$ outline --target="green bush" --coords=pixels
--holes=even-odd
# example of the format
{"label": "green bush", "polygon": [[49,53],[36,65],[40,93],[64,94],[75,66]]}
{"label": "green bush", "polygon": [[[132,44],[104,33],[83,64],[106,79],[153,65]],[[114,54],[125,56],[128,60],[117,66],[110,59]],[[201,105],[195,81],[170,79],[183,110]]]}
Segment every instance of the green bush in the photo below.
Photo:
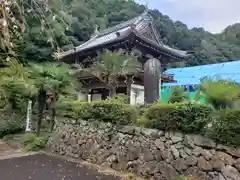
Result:
{"label": "green bush", "polygon": [[202,131],[204,129],[211,119],[210,116],[213,111],[213,108],[209,106],[195,103],[182,103],[184,104],[179,104],[176,106],[176,110],[174,111],[174,115],[177,121],[179,126],[179,130],[180,130],[187,133],[198,133]]}
{"label": "green bush", "polygon": [[76,105],[80,105],[81,102],[80,101],[63,99],[59,99],[61,100],[57,101],[56,107],[57,111],[57,113],[59,116],[63,116],[73,118],[77,118],[76,115],[75,111],[74,113],[73,111],[73,107],[78,106]]}
{"label": "green bush", "polygon": [[176,124],[178,123],[175,118],[174,113],[174,112],[176,109],[176,104],[163,104],[158,103],[154,104],[145,110],[145,111],[142,117],[140,118],[139,123],[144,126],[148,128],[154,128],[164,130],[173,129],[177,129],[178,125]]}
{"label": "green bush", "polygon": [[46,147],[45,146],[47,142],[48,138],[44,137],[37,137],[35,134],[31,133],[27,133],[25,134],[24,134],[22,138],[22,142],[21,142],[23,146],[26,151],[37,151],[42,149]]}
{"label": "green bush", "polygon": [[215,82],[214,82],[210,80],[203,82],[201,86],[201,90],[202,90],[205,97],[206,102],[210,104],[216,109],[229,108],[233,107],[235,101],[239,100],[240,92],[239,88],[238,87],[234,82],[228,81],[223,81],[223,80]]}
{"label": "green bush", "polygon": [[171,96],[170,97],[168,101],[171,103],[176,103],[186,101],[188,98],[187,92],[185,91],[183,87],[174,87],[172,90]]}
{"label": "green bush", "polygon": [[200,132],[206,126],[209,121],[209,116],[213,109],[211,107],[204,105],[188,103],[163,104],[157,103],[148,108],[143,115],[139,120],[139,124],[141,124],[149,128],[154,128],[164,130],[181,130],[184,132]]}
{"label": "green bush", "polygon": [[137,112],[138,110],[138,115],[141,116],[143,115],[148,108],[146,105],[138,105],[137,107],[136,105]]}
{"label": "green bush", "polygon": [[66,102],[61,104],[61,110],[58,111],[60,111],[62,116],[65,116],[77,119],[90,120],[95,120],[114,123],[115,124],[119,124],[124,125],[133,123],[133,122],[137,117],[137,113],[136,108],[128,104],[125,104],[121,102],[113,100],[108,100],[104,101],[99,101],[88,103],[89,102],[72,101]]}
{"label": "green bush", "polygon": [[190,177],[183,176],[179,176],[181,177],[177,177],[176,180],[201,180],[198,178],[192,177],[188,176]]}
{"label": "green bush", "polygon": [[0,138],[2,138],[7,135],[12,134],[18,133],[23,131],[24,129],[24,122],[21,120],[12,120],[12,119],[7,121],[5,120],[1,120],[0,123]]}
{"label": "green bush", "polygon": [[130,102],[130,98],[126,95],[117,95],[119,96],[115,96],[109,99],[108,100],[108,101],[122,103],[128,104]]}
{"label": "green bush", "polygon": [[205,133],[211,138],[215,140],[220,143],[227,144],[235,145],[240,146],[240,109],[224,109],[219,111],[218,111],[214,117],[213,118],[212,126],[206,130],[208,131]]}
{"label": "green bush", "polygon": [[131,173],[130,172],[124,180],[137,180],[137,178],[135,174]]}

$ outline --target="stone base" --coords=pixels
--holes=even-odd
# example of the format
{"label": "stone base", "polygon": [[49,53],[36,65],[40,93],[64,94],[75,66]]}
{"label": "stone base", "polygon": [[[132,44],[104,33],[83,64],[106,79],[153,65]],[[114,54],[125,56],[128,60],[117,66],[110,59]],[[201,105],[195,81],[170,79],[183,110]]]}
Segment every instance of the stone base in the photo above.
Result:
{"label": "stone base", "polygon": [[210,139],[197,135],[184,135],[180,133],[169,132],[165,133],[157,130],[126,126],[124,127],[117,127],[108,123],[82,121],[77,125],[71,120],[64,119],[56,124],[55,133],[48,143],[52,151],[64,155],[85,160],[100,165],[104,165],[119,171],[132,172],[138,175],[146,178],[172,180],[181,175],[190,176],[204,180],[240,180],[240,149],[236,149],[229,147],[218,145]]}

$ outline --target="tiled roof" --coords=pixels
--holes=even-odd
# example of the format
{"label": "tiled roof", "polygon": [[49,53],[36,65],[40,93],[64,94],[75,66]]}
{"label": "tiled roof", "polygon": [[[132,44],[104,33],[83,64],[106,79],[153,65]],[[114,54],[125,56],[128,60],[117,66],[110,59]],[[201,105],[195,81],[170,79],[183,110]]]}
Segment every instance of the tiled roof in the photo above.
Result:
{"label": "tiled roof", "polygon": [[[84,49],[88,49],[108,42],[108,43],[113,41],[117,39],[120,39],[115,32],[114,32],[107,34],[103,36],[98,37],[97,35],[92,38],[88,41],[79,46],[78,46],[73,49],[68,50],[68,51],[57,53],[56,55],[59,59],[63,58],[63,57],[80,51]],[[123,34],[126,34],[131,31],[129,30],[132,28],[128,27],[126,27],[118,31],[122,36],[120,37],[123,37]]]}
{"label": "tiled roof", "polygon": [[[150,23],[152,25],[153,18],[147,13],[145,11],[143,14],[138,17],[115,26],[107,29],[100,32],[94,36],[88,41],[79,46],[78,46],[73,49],[64,52],[60,52],[55,54],[55,58],[60,59],[66,56],[77,53],[78,52],[96,47],[103,44],[107,44],[121,39],[125,37],[134,31],[138,33],[139,34],[141,34]],[[150,40],[149,42],[160,49],[164,51],[168,52],[174,56],[180,57],[181,58],[186,56],[187,52],[174,49],[167,46],[162,43],[157,36],[154,27],[153,29],[154,33],[156,37],[157,42],[152,41]]]}

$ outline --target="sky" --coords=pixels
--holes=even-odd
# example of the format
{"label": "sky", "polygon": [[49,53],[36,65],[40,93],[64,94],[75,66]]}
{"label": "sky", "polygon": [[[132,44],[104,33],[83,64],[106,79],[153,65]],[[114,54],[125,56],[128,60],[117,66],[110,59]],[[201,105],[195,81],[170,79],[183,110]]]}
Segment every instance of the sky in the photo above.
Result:
{"label": "sky", "polygon": [[238,22],[240,23],[240,0],[137,0],[135,1],[141,4],[146,4],[146,1],[148,1],[148,7],[151,9],[157,9],[163,14],[168,16],[175,21],[179,20],[188,25],[189,28],[196,27],[203,27],[204,29],[213,33],[219,33],[223,30],[228,26]]}

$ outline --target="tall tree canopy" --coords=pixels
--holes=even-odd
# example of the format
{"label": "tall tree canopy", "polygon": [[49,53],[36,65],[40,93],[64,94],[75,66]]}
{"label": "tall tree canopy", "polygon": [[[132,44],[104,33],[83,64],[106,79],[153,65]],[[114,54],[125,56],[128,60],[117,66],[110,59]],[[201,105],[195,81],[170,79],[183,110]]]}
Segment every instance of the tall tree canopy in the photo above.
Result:
{"label": "tall tree canopy", "polygon": [[[23,61],[31,61],[40,62],[53,60],[51,54],[58,49],[66,50],[82,43],[90,38],[97,24],[101,30],[128,20],[138,15],[144,11],[144,6],[138,4],[133,1],[111,0],[51,0],[45,1],[29,0],[24,9],[17,10],[24,16],[25,27],[22,22],[18,23],[19,27],[24,29],[21,39],[13,39],[17,45],[14,50],[18,52],[19,59]],[[166,44],[179,49],[193,51],[194,53],[190,59],[184,64],[188,66],[193,65],[215,63],[224,61],[240,59],[240,33],[239,35],[240,24],[236,24],[228,27],[220,34],[212,34],[206,31],[202,28],[197,28],[189,29],[186,25],[179,21],[173,22],[168,16],[164,15],[157,10],[149,10],[152,16],[158,32],[163,42]],[[21,0],[15,2],[22,2]]]}

